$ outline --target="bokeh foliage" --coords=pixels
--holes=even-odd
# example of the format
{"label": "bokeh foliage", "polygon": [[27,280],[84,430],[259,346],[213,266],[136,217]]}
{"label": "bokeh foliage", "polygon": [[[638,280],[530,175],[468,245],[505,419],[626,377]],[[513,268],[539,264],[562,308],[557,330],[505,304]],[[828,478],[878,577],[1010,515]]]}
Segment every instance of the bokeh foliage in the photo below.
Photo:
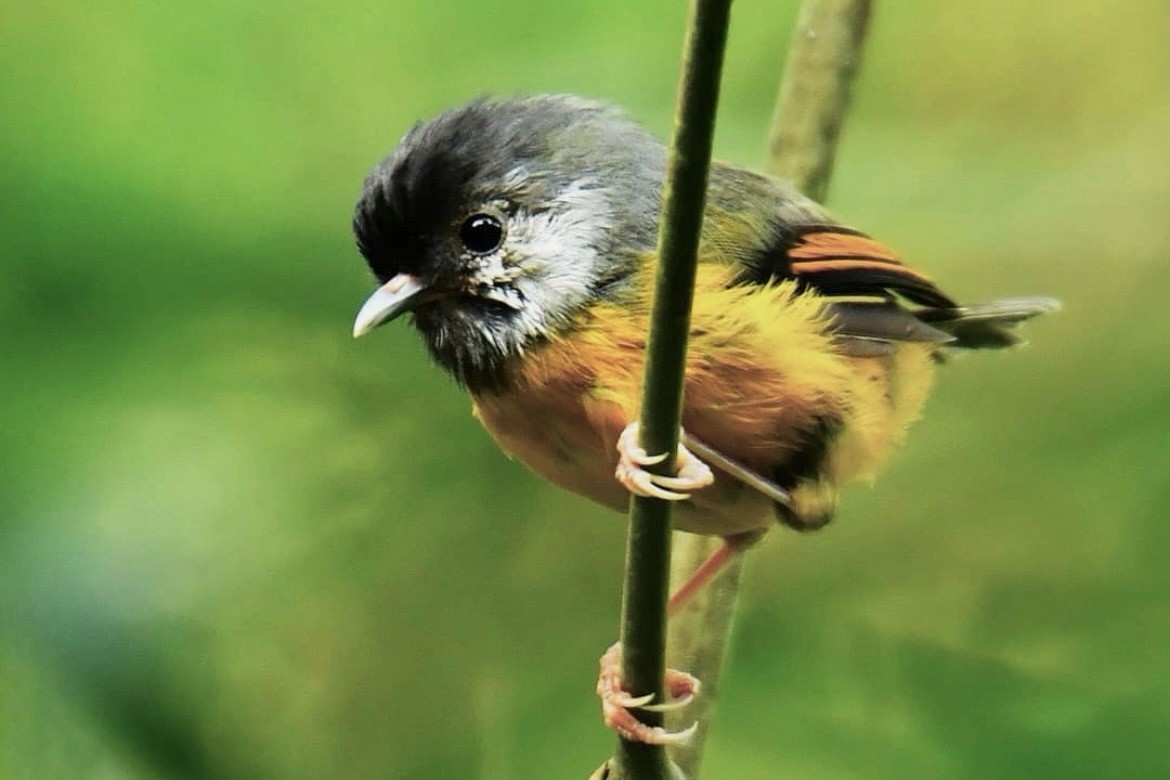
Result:
{"label": "bokeh foliage", "polygon": [[[413,121],[481,92],[572,91],[616,101],[660,133],[669,123],[684,13],[680,2],[314,2],[7,3],[0,28],[0,214],[0,355],[0,469],[0,778],[246,777],[425,778],[582,777],[610,751],[591,692],[596,656],[616,635],[624,528],[621,517],[545,486],[499,454],[405,325],[353,343],[349,321],[370,284],[348,234],[349,211],[364,173]],[[964,299],[1043,292],[1064,298],[1066,311],[1029,329],[1035,343],[1014,355],[974,355],[945,369],[926,417],[876,488],[851,488],[835,525],[814,537],[777,533],[755,552],[706,771],[712,778],[1155,777],[1170,774],[1163,730],[1170,717],[1170,568],[1170,319],[1163,299],[1170,280],[1170,51],[1170,8],[1162,0],[945,3],[880,3],[833,185],[832,207],[847,220],[882,237]],[[717,153],[740,164],[758,162],[794,10],[761,0],[735,5]]]}

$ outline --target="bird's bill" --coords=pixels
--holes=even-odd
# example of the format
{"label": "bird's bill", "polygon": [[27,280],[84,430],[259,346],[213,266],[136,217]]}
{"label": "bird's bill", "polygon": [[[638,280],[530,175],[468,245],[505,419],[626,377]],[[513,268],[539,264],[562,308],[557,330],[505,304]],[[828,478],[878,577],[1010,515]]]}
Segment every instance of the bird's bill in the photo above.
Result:
{"label": "bird's bill", "polygon": [[427,285],[419,278],[410,274],[399,273],[372,293],[362,306],[356,316],[353,327],[353,336],[357,338],[408,311],[420,303],[420,298],[428,289]]}

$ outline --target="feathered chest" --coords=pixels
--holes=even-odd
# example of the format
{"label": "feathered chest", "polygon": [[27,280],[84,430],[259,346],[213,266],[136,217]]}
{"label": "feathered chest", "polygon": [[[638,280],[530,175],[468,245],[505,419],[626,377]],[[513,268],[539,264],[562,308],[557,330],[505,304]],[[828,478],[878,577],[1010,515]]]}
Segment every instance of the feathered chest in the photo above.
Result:
{"label": "feathered chest", "polygon": [[[834,347],[821,298],[796,294],[793,284],[758,287],[726,287],[723,268],[699,268],[685,381],[683,425],[687,432],[742,463],[763,472],[790,456],[826,415],[837,415],[846,403],[853,371]],[[613,478],[618,434],[637,416],[645,351],[646,312],[608,304],[598,304],[573,332],[527,353],[515,366],[515,380],[507,391],[475,395],[475,414],[504,450],[553,483],[618,509],[625,507],[629,497]]]}

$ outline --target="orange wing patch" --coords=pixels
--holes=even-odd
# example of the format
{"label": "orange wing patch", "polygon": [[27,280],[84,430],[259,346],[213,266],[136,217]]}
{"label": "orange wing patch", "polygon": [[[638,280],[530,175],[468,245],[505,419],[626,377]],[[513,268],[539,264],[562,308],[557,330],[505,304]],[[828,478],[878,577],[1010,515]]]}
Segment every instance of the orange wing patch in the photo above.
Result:
{"label": "orange wing patch", "polygon": [[896,255],[886,246],[868,237],[846,233],[826,232],[813,232],[801,236],[798,243],[789,250],[788,255],[792,260],[810,260],[827,258],[856,257],[901,264]]}
{"label": "orange wing patch", "polygon": [[797,238],[787,251],[788,272],[791,276],[805,281],[829,295],[886,295],[893,291],[917,303],[932,307],[948,308],[956,305],[927,276],[903,263],[891,249],[869,237],[846,228],[835,226],[816,226]]}

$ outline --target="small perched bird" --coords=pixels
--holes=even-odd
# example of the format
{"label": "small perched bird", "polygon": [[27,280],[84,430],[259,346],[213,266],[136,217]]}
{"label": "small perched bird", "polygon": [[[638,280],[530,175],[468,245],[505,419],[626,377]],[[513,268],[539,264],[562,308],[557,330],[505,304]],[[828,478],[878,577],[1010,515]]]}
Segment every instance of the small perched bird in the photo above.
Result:
{"label": "small perched bird", "polygon": [[[409,311],[433,358],[471,393],[474,414],[503,449],[552,483],[624,512],[631,491],[677,501],[676,528],[736,540],[755,539],[777,521],[803,532],[829,523],[843,482],[872,476],[923,408],[935,365],[955,350],[1006,347],[1018,342],[1011,326],[1057,307],[1050,298],[1019,298],[962,306],[884,245],[831,217],[824,209],[778,179],[720,162],[711,165],[693,306],[677,477],[662,477],[641,468],[657,459],[637,449],[636,430],[666,157],[665,146],[613,107],[570,95],[475,100],[413,127],[367,178],[352,221],[359,248],[381,285],[363,305],[353,326],[356,337]],[[621,692],[612,649],[600,683],[608,722],[628,737],[663,743],[676,736],[640,725],[624,708],[647,703]],[[691,682],[676,673],[669,686],[685,698]]]}

